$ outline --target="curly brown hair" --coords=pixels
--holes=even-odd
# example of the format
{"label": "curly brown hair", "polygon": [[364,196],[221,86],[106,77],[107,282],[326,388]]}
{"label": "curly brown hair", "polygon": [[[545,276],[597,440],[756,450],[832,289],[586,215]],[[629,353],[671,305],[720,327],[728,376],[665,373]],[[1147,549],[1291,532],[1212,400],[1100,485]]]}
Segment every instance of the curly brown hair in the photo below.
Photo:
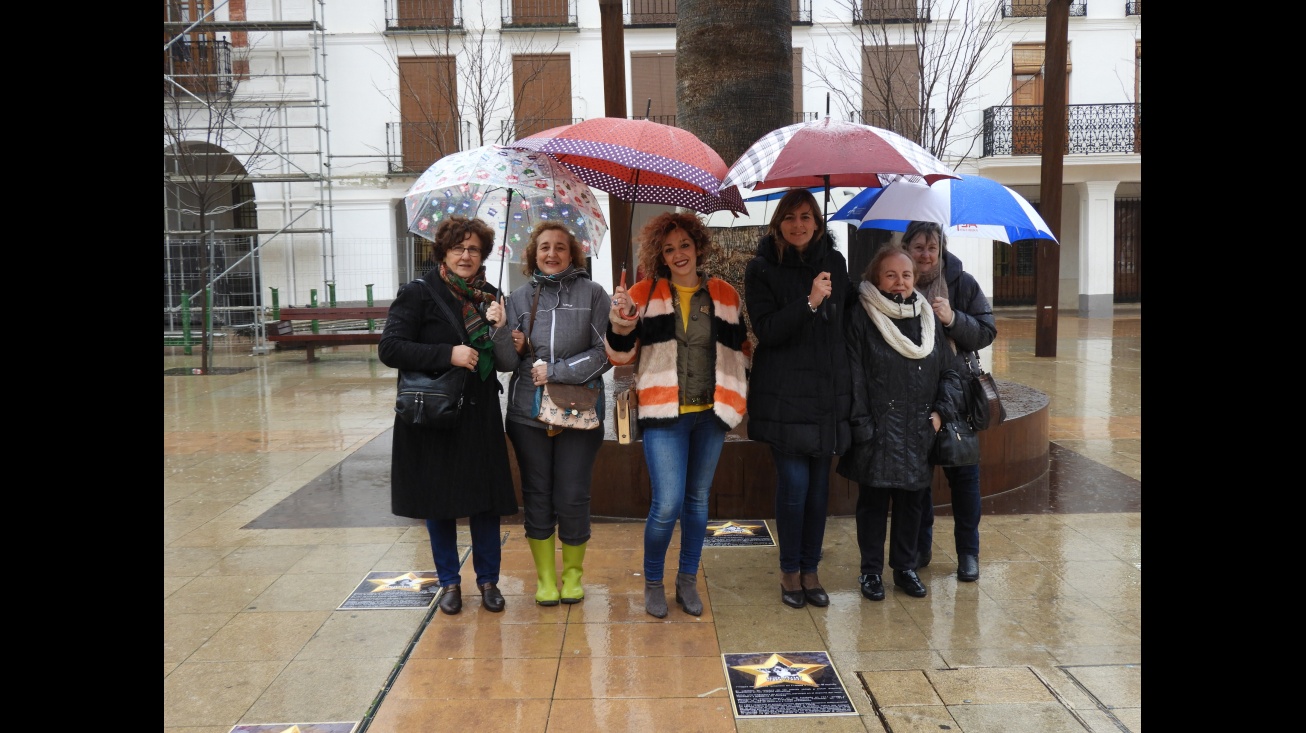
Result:
{"label": "curly brown hair", "polygon": [[539,237],[545,232],[551,230],[556,230],[564,233],[567,237],[572,266],[585,270],[585,254],[582,246],[571,230],[561,223],[547,220],[536,225],[530,235],[528,244],[523,256],[523,262],[522,273],[529,277],[533,275],[537,268],[537,253]]}
{"label": "curly brown hair", "polygon": [[658,215],[645,224],[640,233],[639,268],[644,277],[651,277],[665,269],[662,259],[662,247],[667,236],[675,229],[679,228],[684,230],[695,244],[697,249],[696,269],[701,268],[708,259],[714,248],[709,231],[697,216],[691,213],[673,212],[665,212]]}
{"label": "curly brown hair", "polygon": [[432,257],[437,263],[443,262],[449,249],[463,242],[471,234],[475,234],[480,238],[482,251],[481,256],[482,263],[492,253],[495,233],[485,222],[478,218],[470,218],[459,215],[450,215],[438,224],[434,233]]}

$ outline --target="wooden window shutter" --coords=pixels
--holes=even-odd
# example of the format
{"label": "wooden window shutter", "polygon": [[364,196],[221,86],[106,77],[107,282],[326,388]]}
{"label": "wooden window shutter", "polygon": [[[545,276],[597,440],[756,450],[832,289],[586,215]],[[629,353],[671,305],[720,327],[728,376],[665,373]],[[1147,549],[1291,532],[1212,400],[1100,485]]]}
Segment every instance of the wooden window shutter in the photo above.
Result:
{"label": "wooden window shutter", "polygon": [[517,138],[557,126],[571,123],[572,105],[570,58],[567,54],[551,55],[518,55],[513,57],[513,78],[515,103],[514,114],[514,133]]}
{"label": "wooden window shutter", "polygon": [[675,50],[666,51],[631,52],[632,116],[643,117],[647,108],[651,120],[674,126],[677,112],[675,64]]}
{"label": "wooden window shutter", "polygon": [[793,107],[795,115],[795,121],[798,121],[804,111],[803,78],[803,71],[802,48],[792,48],[793,101]]}

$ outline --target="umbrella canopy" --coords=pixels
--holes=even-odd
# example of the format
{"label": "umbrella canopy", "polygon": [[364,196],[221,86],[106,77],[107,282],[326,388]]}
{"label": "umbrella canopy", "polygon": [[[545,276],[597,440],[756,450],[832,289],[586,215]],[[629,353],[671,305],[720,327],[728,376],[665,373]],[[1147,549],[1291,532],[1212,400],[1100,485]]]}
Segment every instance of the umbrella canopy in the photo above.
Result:
{"label": "umbrella canopy", "polygon": [[1008,187],[980,176],[962,175],[957,179],[945,179],[931,186],[915,181],[903,179],[893,181],[882,188],[868,188],[853,198],[829,219],[833,222],[842,221],[859,224],[859,228],[872,228],[905,231],[911,220],[938,222],[949,235],[993,239],[1009,243],[1029,239],[1055,239],[1044,220],[1027,200]]}
{"label": "umbrella canopy", "polygon": [[705,213],[721,210],[746,211],[738,191],[721,192],[721,179],[728,169],[720,156],[696,136],[686,130],[646,120],[603,117],[545,130],[513,141],[510,147],[547,153],[579,176],[586,183],[623,201],[678,206]]}
{"label": "umbrella canopy", "polygon": [[481,218],[497,229],[499,242],[493,254],[506,261],[519,261],[532,229],[542,221],[558,221],[571,230],[588,254],[597,255],[608,226],[590,188],[574,174],[544,154],[527,152],[503,146],[489,145],[449,155],[437,161],[420,176],[404,196],[410,232],[431,240],[438,222],[446,216],[455,214]]}
{"label": "umbrella canopy", "polygon": [[826,119],[790,125],[770,132],[760,138],[741,155],[722,180],[722,187],[736,186],[745,189],[809,187],[877,187],[881,185],[879,174],[921,175],[930,185],[937,180],[956,177],[946,165],[916,143],[891,131],[867,125]]}

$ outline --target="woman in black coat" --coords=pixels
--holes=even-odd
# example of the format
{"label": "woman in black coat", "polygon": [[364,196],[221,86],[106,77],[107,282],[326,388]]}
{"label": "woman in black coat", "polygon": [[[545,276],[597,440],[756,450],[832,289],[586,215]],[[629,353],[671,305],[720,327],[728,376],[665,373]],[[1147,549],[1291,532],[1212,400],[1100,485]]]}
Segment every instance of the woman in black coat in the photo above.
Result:
{"label": "woman in black coat", "polygon": [[842,454],[850,446],[849,415],[851,388],[843,330],[844,304],[850,292],[846,262],[826,230],[815,197],[806,189],[793,189],[783,196],[745,273],[744,286],[748,317],[758,343],[753,359],[748,396],[748,438],[770,445],[777,474],[775,512],[780,565],[782,603],[795,608],[829,605],[818,576],[828,504],[830,467],[834,456]]}
{"label": "woman in black coat", "polygon": [[391,305],[378,350],[381,362],[396,369],[441,372],[453,368],[469,370],[463,404],[456,427],[445,429],[419,428],[395,418],[391,467],[392,510],[396,515],[426,520],[434,561],[443,592],[438,605],[445,614],[458,614],[462,605],[456,535],[458,518],[468,518],[472,544],[472,560],[484,608],[495,613],[504,610],[504,599],[498,587],[501,558],[500,518],[518,511],[509,465],[499,398],[501,387],[495,372],[490,326],[504,321],[503,305],[495,301],[493,288],[485,283],[483,259],[493,245],[494,233],[483,221],[450,215],[435,230],[434,256],[439,264],[421,279],[402,286]]}
{"label": "woman in black coat", "polygon": [[886,245],[874,256],[859,287],[859,306],[850,311],[846,343],[852,376],[853,401],[851,422],[853,446],[838,463],[839,474],[860,484],[855,520],[861,559],[860,588],[866,598],[877,601],[885,599],[882,577],[886,532],[890,503],[893,511],[889,558],[895,584],[913,597],[924,597],[928,592],[917,575],[917,538],[921,517],[920,492],[930,489],[933,473],[928,454],[942,423],[954,419],[963,409],[960,377],[955,370],[955,357],[925,296],[914,288],[917,263],[899,246]]}

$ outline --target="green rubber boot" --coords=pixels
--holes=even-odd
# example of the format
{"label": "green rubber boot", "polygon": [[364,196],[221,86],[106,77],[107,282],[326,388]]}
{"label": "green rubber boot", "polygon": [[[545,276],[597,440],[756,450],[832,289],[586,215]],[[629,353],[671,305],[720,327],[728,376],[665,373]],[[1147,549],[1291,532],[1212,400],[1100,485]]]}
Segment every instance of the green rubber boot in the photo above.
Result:
{"label": "green rubber boot", "polygon": [[557,578],[554,536],[542,540],[527,538],[537,572],[537,591],[535,595],[536,603],[543,606],[553,606],[559,603],[560,596],[557,586]]}
{"label": "green rubber boot", "polygon": [[584,593],[581,583],[583,561],[586,551],[587,542],[579,545],[569,545],[562,542],[562,553],[563,561],[561,603],[572,604],[580,602],[584,597]]}

